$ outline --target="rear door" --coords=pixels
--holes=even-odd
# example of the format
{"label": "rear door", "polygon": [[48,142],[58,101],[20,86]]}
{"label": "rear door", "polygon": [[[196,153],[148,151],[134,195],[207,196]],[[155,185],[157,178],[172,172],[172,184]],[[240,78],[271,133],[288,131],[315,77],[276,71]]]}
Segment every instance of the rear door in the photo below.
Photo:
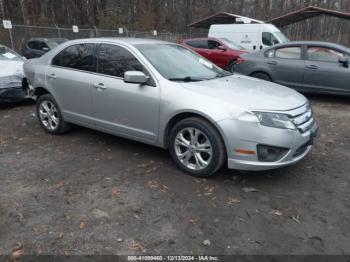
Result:
{"label": "rear door", "polygon": [[339,58],[346,56],[342,51],[322,46],[313,46],[311,45],[307,47],[307,58],[305,66],[305,72],[304,83],[305,87],[312,91],[320,92],[325,91],[346,92],[350,92],[350,69],[343,66],[343,64],[339,63]]}
{"label": "rear door", "polygon": [[271,72],[271,76],[274,82],[297,89],[302,89],[303,80],[305,63],[304,59],[301,45],[294,46],[289,46],[272,49],[268,50],[265,54],[266,60],[265,58],[266,63],[267,71]]}
{"label": "rear door", "polygon": [[[93,93],[93,104],[95,121],[95,125],[99,128],[111,133],[124,136],[154,142],[158,136],[160,100],[160,89],[154,82],[152,77],[144,66],[135,56],[132,52],[121,46],[113,44],[101,44],[98,53],[98,74],[93,76],[92,83],[94,88]],[[150,77],[151,81],[147,84],[124,83],[124,73],[127,71],[141,71]]]}
{"label": "rear door", "polygon": [[92,91],[91,80],[92,82],[92,76],[91,72],[96,72],[96,65],[95,52],[96,44],[92,43],[85,43],[70,46],[66,48],[54,57],[46,72],[46,82],[49,89],[53,95],[61,109],[65,118],[70,121],[79,124],[91,126],[93,125]]}

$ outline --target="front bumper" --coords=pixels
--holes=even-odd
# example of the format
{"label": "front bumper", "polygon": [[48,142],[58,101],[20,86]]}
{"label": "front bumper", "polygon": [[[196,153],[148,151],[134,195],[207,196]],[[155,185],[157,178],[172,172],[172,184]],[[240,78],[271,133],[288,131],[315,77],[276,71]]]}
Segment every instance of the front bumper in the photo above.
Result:
{"label": "front bumper", "polygon": [[21,86],[18,86],[16,87],[0,88],[0,103],[14,102],[21,101],[25,99],[26,99],[26,94],[23,90]]}
{"label": "front bumper", "polygon": [[[224,134],[224,138],[227,150],[228,162],[228,168],[233,169],[251,171],[263,171],[282,167],[294,164],[303,159],[310,151],[318,131],[318,126],[316,122],[314,122],[311,128],[303,133],[298,130],[281,129],[262,126],[260,123],[234,120],[223,120],[218,123]],[[266,162],[258,160],[258,153],[257,149],[258,145],[265,145],[287,149],[281,158],[273,162]],[[255,154],[244,154],[234,149],[243,149],[250,152],[255,152]]]}

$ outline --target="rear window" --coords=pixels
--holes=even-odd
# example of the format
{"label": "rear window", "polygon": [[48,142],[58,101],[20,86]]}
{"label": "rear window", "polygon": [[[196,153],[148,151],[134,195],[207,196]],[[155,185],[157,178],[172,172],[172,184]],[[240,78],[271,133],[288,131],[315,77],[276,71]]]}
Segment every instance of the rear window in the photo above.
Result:
{"label": "rear window", "polygon": [[19,55],[10,49],[4,46],[0,46],[0,60],[4,60],[19,61],[24,61],[24,59]]}
{"label": "rear window", "polygon": [[301,59],[301,47],[285,47],[287,48],[282,48],[276,49],[275,53],[275,57],[277,58],[290,59]]}

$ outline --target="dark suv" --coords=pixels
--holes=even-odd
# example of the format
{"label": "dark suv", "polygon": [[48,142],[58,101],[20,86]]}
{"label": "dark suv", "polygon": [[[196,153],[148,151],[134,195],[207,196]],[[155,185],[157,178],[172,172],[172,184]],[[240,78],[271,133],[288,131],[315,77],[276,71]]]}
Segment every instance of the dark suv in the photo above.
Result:
{"label": "dark suv", "polygon": [[52,49],[60,44],[65,42],[69,40],[68,39],[62,38],[32,38],[26,42],[22,51],[23,56],[27,58],[27,59],[36,58],[41,56]]}

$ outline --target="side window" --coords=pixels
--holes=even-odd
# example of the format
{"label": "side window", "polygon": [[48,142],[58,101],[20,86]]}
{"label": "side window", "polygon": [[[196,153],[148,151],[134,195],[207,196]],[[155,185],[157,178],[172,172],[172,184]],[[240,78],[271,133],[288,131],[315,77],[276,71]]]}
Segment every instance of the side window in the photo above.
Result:
{"label": "side window", "polygon": [[269,32],[263,32],[262,35],[262,43],[267,46],[271,46],[279,43],[278,39],[271,33]]}
{"label": "side window", "polygon": [[285,47],[287,48],[282,48],[276,49],[275,53],[275,57],[277,58],[290,59],[301,59],[301,47]]}
{"label": "side window", "polygon": [[206,40],[188,40],[190,41],[186,41],[186,44],[190,46],[195,48],[208,49],[208,41]]}
{"label": "side window", "polygon": [[208,48],[211,49],[217,49],[221,44],[218,42],[213,40],[209,40],[208,43]]}
{"label": "side window", "polygon": [[68,47],[62,51],[57,55],[56,55],[52,61],[52,65],[64,67],[81,70],[95,72],[96,70],[96,61],[94,53],[95,44],[79,44],[73,45]]}
{"label": "side window", "polygon": [[142,64],[138,61],[136,57],[124,48],[114,45],[105,44],[101,44],[98,56],[98,71],[99,73],[123,78],[126,71],[144,71]]}
{"label": "side window", "polygon": [[331,49],[323,47],[308,47],[307,53],[308,55],[308,60],[317,61],[330,62],[334,62],[338,63],[339,59],[339,58],[344,57],[344,54],[333,49]]}

